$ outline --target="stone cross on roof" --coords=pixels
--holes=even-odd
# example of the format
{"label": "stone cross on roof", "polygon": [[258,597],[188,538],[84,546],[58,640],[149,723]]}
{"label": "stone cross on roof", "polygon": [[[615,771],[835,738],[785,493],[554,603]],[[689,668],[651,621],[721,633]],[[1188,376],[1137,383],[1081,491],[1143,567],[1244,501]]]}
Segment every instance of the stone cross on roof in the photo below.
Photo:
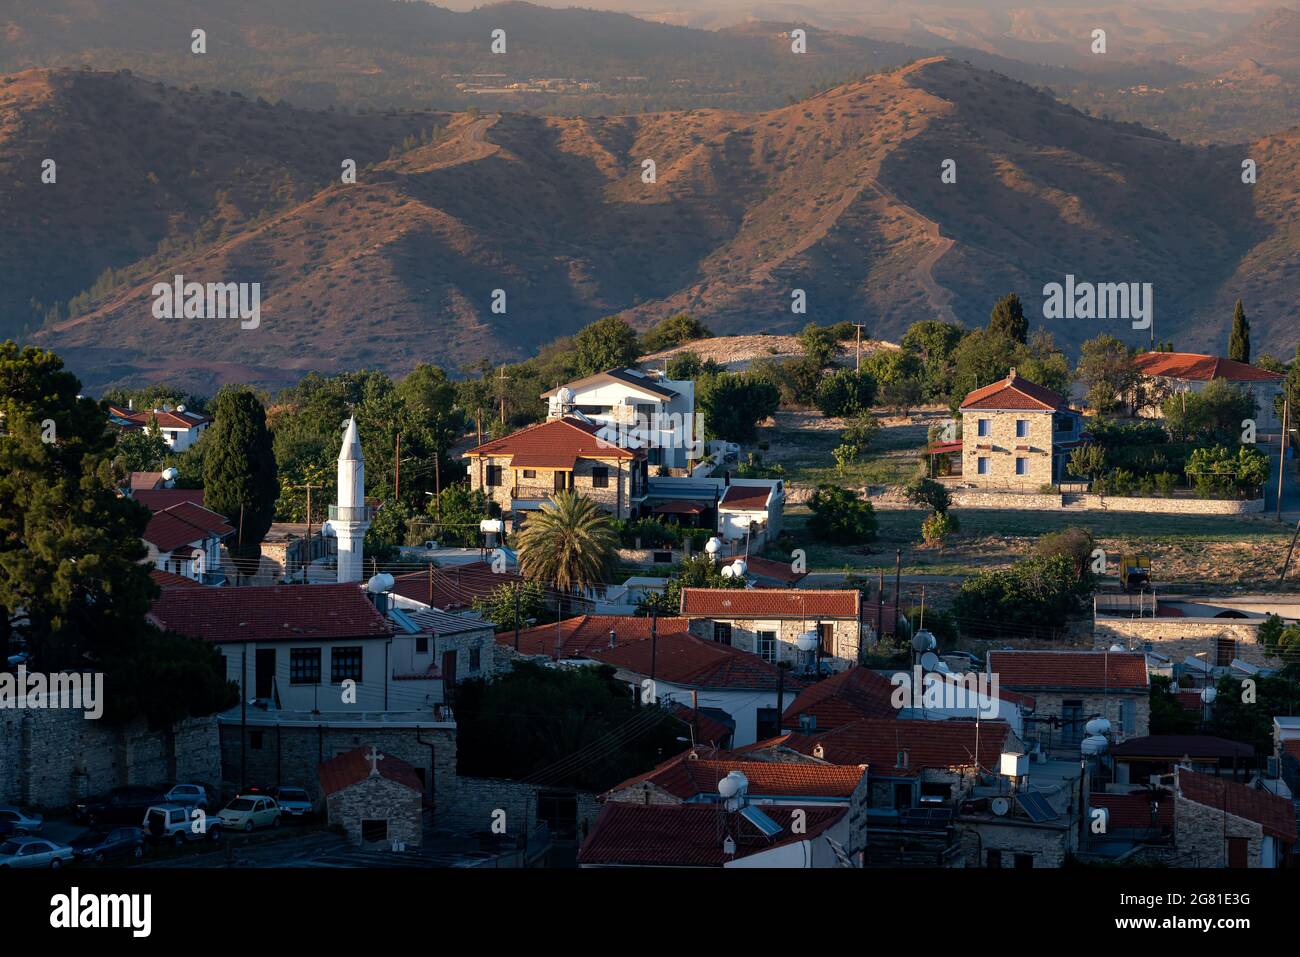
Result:
{"label": "stone cross on roof", "polygon": [[377,749],[372,745],[369,753],[365,755],[366,760],[371,764],[370,776],[379,776],[378,765],[378,761],[384,760],[385,756],[377,751]]}

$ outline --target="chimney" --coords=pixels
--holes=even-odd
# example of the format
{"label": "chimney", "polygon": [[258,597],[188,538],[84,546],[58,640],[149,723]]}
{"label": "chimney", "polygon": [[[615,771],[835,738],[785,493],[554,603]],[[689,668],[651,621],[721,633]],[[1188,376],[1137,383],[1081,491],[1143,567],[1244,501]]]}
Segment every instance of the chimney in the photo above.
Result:
{"label": "chimney", "polygon": [[1014,366],[1009,369],[1008,379],[1008,383],[1012,381],[1016,378],[1017,372]]}

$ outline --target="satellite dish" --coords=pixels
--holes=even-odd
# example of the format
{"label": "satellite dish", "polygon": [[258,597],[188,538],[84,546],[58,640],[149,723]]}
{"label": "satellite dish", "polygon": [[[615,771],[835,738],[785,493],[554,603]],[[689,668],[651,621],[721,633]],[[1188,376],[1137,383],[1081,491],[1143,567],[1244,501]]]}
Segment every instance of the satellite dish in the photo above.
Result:
{"label": "satellite dish", "polygon": [[725,578],[730,578],[734,577],[735,571],[734,566],[728,565],[721,568],[721,576]]}
{"label": "satellite dish", "polygon": [[714,537],[709,538],[704,547],[706,552],[710,555],[715,555],[722,549],[722,542],[718,537],[714,536]]}
{"label": "satellite dish", "polygon": [[1091,735],[1084,738],[1080,744],[1080,750],[1083,755],[1088,756],[1093,756],[1102,754],[1107,750],[1109,743],[1106,738],[1100,735]]}
{"label": "satellite dish", "polygon": [[1111,732],[1111,723],[1106,719],[1102,717],[1098,717],[1088,721],[1085,726],[1085,731],[1090,735],[1099,736],[1103,736]]}
{"label": "satellite dish", "polygon": [[1217,699],[1217,691],[1215,688],[1206,686],[1200,693],[1200,700],[1207,705],[1211,704]]}
{"label": "satellite dish", "polygon": [[186,407],[183,403],[176,406],[176,413],[183,413],[186,411]]}
{"label": "satellite dish", "polygon": [[937,645],[937,640],[933,634],[927,630],[921,629],[915,633],[911,641],[911,646],[914,651],[921,653],[932,651]]}
{"label": "satellite dish", "polygon": [[951,673],[951,669],[947,663],[941,660],[937,666],[936,670],[941,673],[947,674]]}
{"label": "satellite dish", "polygon": [[379,594],[391,591],[395,584],[394,576],[387,573],[379,573],[370,578],[367,584],[367,591],[373,594]]}
{"label": "satellite dish", "polygon": [[728,799],[735,796],[739,789],[738,783],[729,774],[718,782],[718,791],[721,796]]}
{"label": "satellite dish", "polygon": [[1001,817],[1006,815],[1010,809],[1010,801],[1007,797],[1001,796],[990,799],[990,809],[994,815]]}
{"label": "satellite dish", "polygon": [[921,667],[926,671],[936,671],[940,662],[938,657],[933,651],[927,651],[921,655],[920,662]]}
{"label": "satellite dish", "polygon": [[1122,644],[1116,643],[1111,645],[1108,651],[1113,652],[1123,652],[1128,651]]}
{"label": "satellite dish", "polygon": [[810,652],[816,649],[819,644],[819,635],[814,631],[808,631],[799,635],[796,641],[796,645],[799,650],[805,652]]}
{"label": "satellite dish", "polygon": [[732,565],[734,577],[743,577],[747,570],[747,563],[742,559],[736,559]]}

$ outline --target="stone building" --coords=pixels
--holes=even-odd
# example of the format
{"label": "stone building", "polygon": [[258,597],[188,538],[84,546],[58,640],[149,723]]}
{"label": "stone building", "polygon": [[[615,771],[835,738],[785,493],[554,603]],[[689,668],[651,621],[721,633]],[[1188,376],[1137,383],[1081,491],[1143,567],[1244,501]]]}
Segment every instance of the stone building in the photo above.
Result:
{"label": "stone building", "polygon": [[463,456],[467,459],[471,488],[482,492],[500,508],[501,515],[514,527],[528,512],[539,510],[557,491],[574,490],[597,502],[615,518],[624,519],[633,516],[637,502],[647,495],[648,459],[644,449],[630,450],[596,436],[601,427],[573,417],[554,418],[470,449]]}
{"label": "stone building", "polygon": [[1025,741],[1031,748],[1036,745],[1044,752],[1077,758],[1087,722],[1095,716],[1110,720],[1112,740],[1118,742],[1127,738],[1147,736],[1150,724],[1150,688],[1145,655],[1138,653],[1101,651],[1001,650],[988,652],[986,668],[992,682],[995,677],[1001,690],[1031,695],[1034,700],[1033,712],[1025,717]]}
{"label": "stone building", "polygon": [[[683,588],[681,592],[680,616],[690,620],[691,634],[753,653],[770,662],[790,662],[797,671],[809,670],[817,659],[825,667],[838,671],[857,664],[863,629],[860,592],[855,589],[835,590],[792,589],[727,589]],[[800,651],[796,641],[806,632],[817,636],[817,646],[812,652]]]}
{"label": "stone building", "polygon": [[1170,863],[1185,867],[1272,868],[1283,866],[1297,839],[1295,808],[1290,801],[1263,790],[1180,767],[1175,769],[1174,782],[1175,809],[1174,848]]}
{"label": "stone building", "polygon": [[1211,381],[1222,380],[1249,394],[1257,404],[1256,420],[1259,431],[1280,431],[1281,421],[1273,400],[1283,391],[1284,375],[1224,357],[1180,352],[1148,352],[1136,356],[1134,362],[1144,381],[1139,391],[1144,400],[1135,411],[1138,416],[1153,418],[1163,418],[1162,402],[1172,396],[1187,392],[1198,393]]}
{"label": "stone building", "polygon": [[329,824],[343,829],[353,844],[417,847],[422,844],[423,824],[424,785],[412,766],[372,746],[355,748],[322,763],[318,769]]}
{"label": "stone building", "polygon": [[1007,378],[968,393],[960,407],[962,422],[962,482],[984,488],[1032,491],[1067,478],[1066,466],[1070,452],[1081,444],[1082,416],[1070,408],[1065,398],[1018,375],[1013,367]]}

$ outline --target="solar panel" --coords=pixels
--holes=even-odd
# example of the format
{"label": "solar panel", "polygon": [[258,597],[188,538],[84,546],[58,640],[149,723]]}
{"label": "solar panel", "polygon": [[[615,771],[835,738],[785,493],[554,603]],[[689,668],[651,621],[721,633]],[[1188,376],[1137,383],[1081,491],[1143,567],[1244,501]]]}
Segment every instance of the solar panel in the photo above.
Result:
{"label": "solar panel", "polygon": [[771,838],[782,831],[782,827],[758,808],[752,805],[747,805],[738,812],[767,837]]}
{"label": "solar panel", "polygon": [[1058,819],[1059,815],[1052,807],[1044,795],[1036,792],[1025,791],[1016,795],[1017,802],[1033,822],[1040,823]]}
{"label": "solar panel", "polygon": [[952,808],[942,807],[926,808],[909,808],[902,811],[902,823],[906,826],[941,828],[946,826],[950,823],[954,813]]}

